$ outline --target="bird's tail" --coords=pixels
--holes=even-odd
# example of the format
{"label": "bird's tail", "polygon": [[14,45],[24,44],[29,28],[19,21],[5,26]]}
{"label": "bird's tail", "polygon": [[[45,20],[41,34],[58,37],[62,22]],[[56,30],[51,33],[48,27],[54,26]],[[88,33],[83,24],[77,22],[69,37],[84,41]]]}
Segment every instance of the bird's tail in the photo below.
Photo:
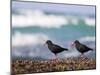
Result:
{"label": "bird's tail", "polygon": [[64,50],[68,51],[68,49],[64,48]]}
{"label": "bird's tail", "polygon": [[93,51],[95,49],[89,48],[89,50]]}
{"label": "bird's tail", "polygon": [[90,49],[92,51],[95,49]]}

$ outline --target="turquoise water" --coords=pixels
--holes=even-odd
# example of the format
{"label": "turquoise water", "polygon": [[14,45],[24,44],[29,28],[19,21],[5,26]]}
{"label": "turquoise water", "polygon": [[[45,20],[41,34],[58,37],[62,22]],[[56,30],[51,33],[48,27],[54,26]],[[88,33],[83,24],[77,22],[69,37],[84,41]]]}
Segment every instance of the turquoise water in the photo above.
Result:
{"label": "turquoise water", "polygon": [[81,37],[90,36],[95,36],[95,26],[90,26],[83,24],[85,25],[81,24],[78,24],[80,25],[67,25],[63,26],[59,29],[55,28],[49,28],[51,29],[36,27],[37,26],[33,27],[18,28],[12,28],[12,35],[15,35],[13,34],[17,32],[26,33],[42,33],[47,35],[53,38],[55,38],[59,40],[63,40],[61,41],[66,40],[74,40]]}

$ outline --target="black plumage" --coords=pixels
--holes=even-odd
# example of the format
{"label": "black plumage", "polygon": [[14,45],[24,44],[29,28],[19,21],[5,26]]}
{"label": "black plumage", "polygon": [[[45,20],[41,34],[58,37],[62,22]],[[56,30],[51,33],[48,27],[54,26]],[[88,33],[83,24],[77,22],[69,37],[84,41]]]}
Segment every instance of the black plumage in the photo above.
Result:
{"label": "black plumage", "polygon": [[50,51],[56,55],[61,52],[65,50],[67,51],[69,49],[63,48],[60,46],[52,43],[52,41],[48,40],[47,39],[46,43]]}
{"label": "black plumage", "polygon": [[74,42],[76,48],[80,53],[84,54],[84,53],[89,51],[94,49],[88,47],[85,45],[81,43],[77,40]]}

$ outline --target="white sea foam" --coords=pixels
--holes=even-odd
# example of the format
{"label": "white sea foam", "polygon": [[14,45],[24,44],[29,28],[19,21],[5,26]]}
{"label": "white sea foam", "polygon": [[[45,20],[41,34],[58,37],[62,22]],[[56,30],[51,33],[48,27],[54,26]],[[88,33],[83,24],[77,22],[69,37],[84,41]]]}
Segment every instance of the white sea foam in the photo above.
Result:
{"label": "white sea foam", "polygon": [[72,24],[77,25],[78,25],[79,21],[79,19],[78,18],[74,18],[74,16],[71,20]]}
{"label": "white sea foam", "polygon": [[84,18],[85,23],[89,26],[95,26],[95,18]]}
{"label": "white sea foam", "polygon": [[75,57],[80,55],[80,53],[78,51],[74,50],[68,53],[64,53],[64,57]]}
{"label": "white sea foam", "polygon": [[49,38],[47,36],[41,33],[30,34],[26,34],[17,32],[18,33],[15,33],[12,37],[12,45],[13,47],[20,46],[33,45],[33,46],[41,44],[42,44]]}
{"label": "white sea foam", "polygon": [[[19,15],[12,15],[12,26],[15,27],[24,27],[33,26],[37,26],[47,28],[59,28],[64,25],[70,25],[71,22],[73,25],[78,25],[79,21],[79,17],[65,16],[67,15],[63,16],[65,15],[60,15],[48,14],[48,15],[43,12],[44,11],[38,10],[34,10],[25,9],[21,10],[16,11],[20,13]],[[90,18],[84,17],[84,19],[83,19],[85,23],[89,26],[94,26],[95,24],[95,19],[94,18]]]}
{"label": "white sea foam", "polygon": [[87,37],[83,37],[79,39],[81,42],[93,41],[94,43],[95,39],[95,36],[85,36]]}
{"label": "white sea foam", "polygon": [[60,16],[52,15],[47,15],[43,12],[38,10],[31,11],[33,10],[25,10],[27,11],[21,10],[20,13],[24,15],[12,15],[12,26],[15,27],[24,27],[33,26],[37,26],[49,28],[58,28],[65,24],[69,23],[68,22],[65,17],[58,15]]}
{"label": "white sea foam", "polygon": [[[50,52],[46,46],[45,49],[37,48],[33,49],[35,45],[40,45],[38,44],[43,45],[48,38],[49,37],[41,33],[31,34],[16,33],[15,34],[14,36],[13,34],[12,40],[12,44],[14,47],[18,46],[22,47],[23,46],[27,46],[32,44],[32,49],[28,48],[28,53],[24,54],[24,51],[26,50],[20,49],[22,50],[17,50],[16,47],[13,51],[13,55],[16,56],[27,56],[31,57],[40,56],[44,57],[45,56],[48,58],[54,57],[53,53]],[[69,49],[68,47],[69,51],[63,52],[57,55],[60,57],[75,57],[80,55],[80,53],[74,48],[70,47]],[[81,42],[93,41],[94,43],[95,39],[95,36],[86,36],[88,37],[83,37],[79,39],[77,39]],[[93,47],[94,45],[95,44],[91,44],[90,47]],[[85,55],[92,53],[90,52]]]}

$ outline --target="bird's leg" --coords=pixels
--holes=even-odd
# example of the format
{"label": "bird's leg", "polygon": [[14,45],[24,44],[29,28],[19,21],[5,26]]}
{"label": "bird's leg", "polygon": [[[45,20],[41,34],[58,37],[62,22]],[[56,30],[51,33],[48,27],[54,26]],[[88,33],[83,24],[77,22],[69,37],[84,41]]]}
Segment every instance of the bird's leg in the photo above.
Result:
{"label": "bird's leg", "polygon": [[55,52],[54,56],[56,57],[52,57],[51,60],[57,59],[57,54]]}
{"label": "bird's leg", "polygon": [[55,55],[55,59],[58,59],[57,56],[56,52]]}
{"label": "bird's leg", "polygon": [[80,57],[84,57],[84,55],[85,54],[81,53]]}

